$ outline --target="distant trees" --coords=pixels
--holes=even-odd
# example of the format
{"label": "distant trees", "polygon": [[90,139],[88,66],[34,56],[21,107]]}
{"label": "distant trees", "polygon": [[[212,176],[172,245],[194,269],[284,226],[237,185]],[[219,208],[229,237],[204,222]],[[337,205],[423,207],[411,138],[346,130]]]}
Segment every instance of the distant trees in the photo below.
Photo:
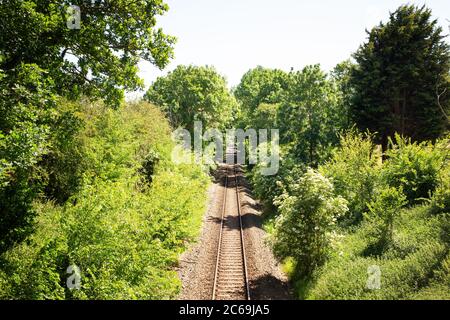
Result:
{"label": "distant trees", "polygon": [[193,129],[194,120],[202,121],[204,127],[219,128],[224,128],[227,123],[233,118],[233,113],[236,112],[236,101],[229,91],[225,78],[218,73],[213,67],[205,66],[186,66],[180,65],[166,76],[158,78],[151,86],[143,98],[161,107],[168,117],[173,127],[183,127],[189,130]]}
{"label": "distant trees", "polygon": [[319,162],[325,158],[333,144],[338,142],[338,133],[341,128],[341,109],[340,96],[333,82],[324,71],[322,71],[319,65],[306,66],[302,71],[290,72],[289,81],[289,89],[280,109],[279,116],[280,120],[279,123],[281,132],[282,142],[290,145],[291,152],[295,155],[296,159],[315,167]]}
{"label": "distant trees", "polygon": [[331,145],[338,141],[338,132],[346,122],[344,118],[346,113],[343,104],[343,96],[339,92],[338,80],[330,77],[317,65],[310,65],[299,71],[292,71],[288,73],[280,70],[259,67],[249,70],[243,77],[234,93],[241,106],[244,124],[249,127],[258,128],[280,128],[280,138],[285,150],[291,154],[297,160],[315,166],[327,153]]}
{"label": "distant trees", "polygon": [[288,74],[282,70],[276,69],[271,69],[258,66],[257,68],[251,69],[244,74],[239,84],[236,88],[234,92],[235,97],[242,105],[244,116],[247,115],[251,118],[253,112],[262,104],[275,104],[281,102],[283,94],[287,91],[289,85],[288,80]]}
{"label": "distant trees", "polygon": [[448,126],[448,121],[443,113],[448,112],[450,99],[450,83],[449,79],[450,65],[450,53],[449,46],[444,40],[442,29],[431,16],[431,10],[424,7],[417,7],[413,5],[403,5],[391,14],[388,23],[382,23],[368,32],[369,38],[354,55],[357,64],[351,74],[350,84],[354,89],[354,96],[350,111],[354,120],[361,129],[367,129],[379,133],[378,138],[386,147],[388,137],[393,136],[395,132],[408,136],[416,140],[436,139]]}

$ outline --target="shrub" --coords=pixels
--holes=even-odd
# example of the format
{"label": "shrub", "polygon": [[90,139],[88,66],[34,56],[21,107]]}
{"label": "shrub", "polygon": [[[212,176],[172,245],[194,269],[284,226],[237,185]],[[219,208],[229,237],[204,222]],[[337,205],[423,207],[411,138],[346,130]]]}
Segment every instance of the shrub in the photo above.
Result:
{"label": "shrub", "polygon": [[379,180],[379,175],[381,168],[381,154],[380,149],[373,144],[371,135],[359,133],[355,130],[351,130],[346,134],[340,136],[340,146],[333,151],[331,159],[319,167],[319,171],[325,176],[331,180],[334,186],[336,194],[341,196],[348,200],[348,205],[349,209],[348,214],[344,217],[343,222],[352,224],[361,220],[363,214],[367,209],[367,203],[371,201]]}
{"label": "shrub", "polygon": [[58,111],[51,133],[51,139],[52,143],[47,153],[39,163],[44,173],[44,193],[47,198],[62,204],[79,189],[82,183],[82,178],[87,166],[85,158],[85,147],[80,137],[80,132],[84,125],[84,121],[78,116],[81,105],[62,100],[59,104]]}
{"label": "shrub", "polygon": [[[77,138],[82,142],[86,158],[86,169],[83,175],[82,186],[62,206],[51,202],[35,202],[33,208],[37,213],[35,232],[26,239],[0,255],[0,299],[166,299],[175,297],[181,286],[175,269],[179,255],[196,236],[200,228],[201,220],[205,207],[208,178],[198,165],[175,165],[170,160],[170,152],[173,145],[168,124],[161,112],[155,107],[146,103],[129,105],[120,111],[111,110],[98,103],[87,103],[80,116],[86,123]],[[81,290],[69,290],[65,284],[69,276],[66,269],[71,265],[79,266],[81,273]],[[152,161],[151,172],[142,170],[146,161]],[[152,179],[151,183],[142,183],[149,175]],[[157,155],[159,161],[153,161]],[[151,118],[155,123],[149,123]]]}
{"label": "shrub", "polygon": [[24,239],[32,230],[32,224],[35,214],[30,205],[42,189],[42,170],[37,164],[49,150],[51,126],[54,122],[54,117],[56,102],[56,98],[52,91],[54,83],[44,76],[44,71],[34,64],[22,64],[13,71],[8,72],[7,76],[0,74],[0,223],[0,253],[14,244]]}
{"label": "shrub", "polygon": [[44,204],[35,203],[33,207],[37,214],[35,232],[27,238],[27,241],[17,244],[12,248],[1,255],[0,280],[0,299],[4,300],[9,299],[64,299],[64,284],[62,280],[63,273],[68,264],[65,258],[67,252],[67,248],[61,226],[62,210],[57,206],[49,202]]}
{"label": "shrub", "polygon": [[377,247],[381,249],[387,248],[393,242],[394,222],[402,207],[407,203],[406,198],[401,189],[390,187],[382,190],[372,202],[368,206],[370,211],[364,216],[368,219],[375,225],[378,240]]}
{"label": "shrub", "polygon": [[284,156],[286,150],[281,150],[280,163],[278,172],[274,175],[263,175],[260,169],[263,164],[259,164],[253,167],[249,177],[253,187],[253,191],[258,199],[262,201],[265,206],[266,211],[272,213],[276,213],[277,208],[274,204],[274,200],[282,194],[283,190],[279,185],[289,185],[302,176],[307,168],[304,165],[296,163],[294,158],[289,155]]}
{"label": "shrub", "polygon": [[[336,260],[320,273],[314,287],[307,295],[307,299],[406,299],[419,289],[427,286],[428,281],[432,275],[432,271],[442,260],[446,252],[445,246],[436,242],[430,242],[422,245],[420,249],[405,258],[397,259],[368,258],[360,257],[353,259],[344,259]],[[367,286],[368,276],[368,268],[375,265],[379,267],[381,272],[380,277],[380,289],[369,289]]]}
{"label": "shrub", "polygon": [[383,167],[382,176],[386,184],[398,188],[402,188],[410,204],[415,203],[423,198],[428,198],[434,191],[438,184],[438,175],[444,164],[445,158],[448,152],[439,146],[428,142],[416,143],[406,138],[402,138],[397,134],[394,140],[390,140],[389,147],[386,153],[387,159]]}
{"label": "shrub", "polygon": [[[445,212],[450,213],[450,160],[448,157],[444,166],[440,171],[439,174],[438,184],[432,196],[431,201],[432,209],[433,213],[441,213]],[[448,149],[448,153],[450,154],[450,149]],[[449,148],[448,146],[445,147]]]}
{"label": "shrub", "polygon": [[280,215],[276,220],[273,238],[273,246],[276,254],[281,258],[292,257],[297,261],[297,271],[300,276],[308,275],[325,261],[329,251],[336,219],[347,212],[347,202],[343,197],[333,195],[333,187],[330,181],[312,169],[308,169],[306,173],[295,183],[290,185],[287,189],[275,202],[279,209]]}
{"label": "shrub", "polygon": [[[447,264],[449,248],[449,220],[447,215],[430,215],[430,205],[421,205],[411,208],[406,207],[399,211],[394,221],[394,243],[386,250],[373,255],[373,251],[367,256],[368,246],[379,239],[372,233],[380,228],[379,221],[365,220],[359,225],[354,227],[349,231],[333,246],[335,250],[326,264],[315,272],[309,280],[310,284],[306,292],[301,292],[303,298],[314,299],[408,299],[428,296],[437,299],[444,299],[448,294],[443,293],[443,287],[448,287],[448,268]],[[367,288],[368,275],[368,268],[374,265],[379,266],[381,273],[381,288],[373,290]]]}

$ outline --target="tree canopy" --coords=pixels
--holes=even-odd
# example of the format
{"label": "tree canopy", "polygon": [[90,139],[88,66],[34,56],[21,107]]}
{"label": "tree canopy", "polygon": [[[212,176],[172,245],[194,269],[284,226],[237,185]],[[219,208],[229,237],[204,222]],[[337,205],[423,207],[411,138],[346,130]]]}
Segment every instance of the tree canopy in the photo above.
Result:
{"label": "tree canopy", "polygon": [[225,78],[218,73],[213,67],[205,66],[186,66],[180,65],[166,76],[160,77],[153,83],[145,95],[145,99],[161,107],[168,116],[173,127],[182,127],[192,130],[194,121],[202,121],[204,127],[212,127],[222,128],[232,119],[236,104],[234,97],[229,92]]}
{"label": "tree canopy", "polygon": [[234,95],[241,104],[245,111],[246,111],[250,114],[257,109],[261,103],[272,104],[280,102],[283,94],[288,89],[288,74],[282,70],[265,68],[259,65],[258,67],[251,69],[244,74],[239,84],[234,91]]}
{"label": "tree canopy", "polygon": [[411,137],[415,140],[436,139],[448,126],[448,121],[444,114],[449,108],[450,94],[441,95],[438,102],[437,98],[439,94],[450,91],[449,73],[450,69],[450,52],[449,45],[445,42],[442,28],[438,26],[437,21],[432,19],[431,10],[424,7],[419,7],[412,5],[403,5],[391,14],[388,23],[381,23],[368,33],[368,41],[360,47],[354,55],[357,64],[352,73],[350,81],[354,89],[354,98],[351,108],[351,112],[355,121],[361,129],[367,129],[379,133],[379,138],[386,147],[387,138],[396,132]]}
{"label": "tree canopy", "polygon": [[[137,65],[140,59],[149,61],[162,69],[173,55],[174,37],[164,34],[162,30],[156,27],[156,17],[165,13],[169,7],[161,0],[113,0],[103,1],[65,0],[3,0],[0,9],[0,69],[8,73],[23,64],[36,64],[54,80],[57,93],[67,96],[77,97],[82,94],[102,98],[110,104],[116,106],[121,102],[124,89],[134,90],[143,86],[142,80],[137,76]],[[79,30],[67,28],[67,9],[70,4],[79,6],[81,14],[81,25]]]}

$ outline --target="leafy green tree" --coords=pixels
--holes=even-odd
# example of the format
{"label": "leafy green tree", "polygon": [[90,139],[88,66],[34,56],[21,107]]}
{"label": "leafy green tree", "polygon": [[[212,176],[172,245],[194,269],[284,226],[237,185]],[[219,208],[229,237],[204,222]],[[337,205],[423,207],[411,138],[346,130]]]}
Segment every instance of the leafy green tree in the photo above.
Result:
{"label": "leafy green tree", "polygon": [[351,114],[350,106],[354,95],[354,89],[351,85],[350,81],[352,71],[355,66],[353,62],[349,59],[336,65],[334,69],[330,72],[331,79],[334,83],[337,89],[336,93],[339,98],[340,107],[335,111],[339,112],[337,119],[341,120],[337,125],[341,127],[346,129],[350,129],[354,125],[353,120]]}
{"label": "leafy green tree", "polygon": [[251,126],[256,129],[271,128],[278,128],[278,121],[277,116],[280,104],[274,104],[262,103],[253,111],[251,122]]}
{"label": "leafy green tree", "polygon": [[[101,1],[69,0],[3,0],[0,7],[0,69],[7,74],[22,64],[35,64],[46,71],[55,83],[55,90],[60,94],[77,97],[81,94],[103,98],[112,105],[118,105],[123,97],[123,89],[133,90],[143,86],[143,82],[137,75],[137,65],[140,59],[146,60],[163,69],[172,56],[174,38],[164,34],[162,30],[155,27],[156,17],[168,10],[168,6],[161,0],[121,0]],[[67,9],[69,5],[78,5],[81,12],[81,26],[80,30],[67,28]]]}
{"label": "leafy green tree", "polygon": [[229,92],[225,78],[218,73],[213,67],[205,66],[186,66],[180,65],[166,76],[160,77],[153,83],[145,95],[145,99],[161,107],[163,111],[167,114],[173,127],[183,127],[189,130],[193,130],[194,120],[202,121],[204,128],[223,128],[232,119],[236,104],[234,97]]}
{"label": "leafy green tree", "polygon": [[243,115],[249,126],[253,126],[252,121],[255,110],[262,104],[276,104],[282,101],[283,94],[288,90],[288,74],[282,70],[274,69],[270,69],[259,66],[257,68],[251,69],[244,74],[239,84],[234,91],[234,95],[241,105]]}
{"label": "leafy green tree", "polygon": [[337,87],[333,85],[326,74],[321,70],[319,65],[314,65],[306,67],[301,71],[291,73],[289,79],[289,89],[278,112],[278,119],[279,119],[281,142],[286,144],[290,144],[293,152],[299,160],[309,164],[315,167],[329,152],[331,146],[338,142],[338,132],[340,129],[341,113],[339,109],[341,105],[338,100]]}
{"label": "leafy green tree", "polygon": [[416,140],[436,139],[448,126],[448,121],[444,113],[448,114],[450,98],[450,82],[448,77],[450,69],[450,52],[449,45],[445,42],[442,28],[438,26],[437,20],[433,20],[431,10],[424,7],[419,7],[412,5],[403,5],[391,14],[388,23],[381,23],[368,33],[368,41],[360,47],[354,55],[357,64],[351,75],[351,83],[355,94],[351,110],[354,119],[360,128],[379,133],[378,139],[386,146],[388,137],[393,136],[395,132],[408,136]]}
{"label": "leafy green tree", "polygon": [[[31,232],[34,215],[32,203],[37,196],[45,194],[49,198],[63,203],[76,190],[82,175],[81,160],[83,156],[75,137],[82,125],[73,110],[67,109],[67,105],[61,97],[75,98],[86,95],[92,98],[102,97],[110,106],[117,106],[122,102],[124,89],[136,89],[143,85],[137,74],[137,64],[140,59],[146,59],[162,69],[171,58],[174,39],[155,28],[157,15],[163,14],[169,7],[160,0],[69,1],[65,0],[3,0],[0,7],[0,111],[0,252],[23,239]],[[81,29],[69,29],[67,11],[69,5],[78,5],[81,11]]]}

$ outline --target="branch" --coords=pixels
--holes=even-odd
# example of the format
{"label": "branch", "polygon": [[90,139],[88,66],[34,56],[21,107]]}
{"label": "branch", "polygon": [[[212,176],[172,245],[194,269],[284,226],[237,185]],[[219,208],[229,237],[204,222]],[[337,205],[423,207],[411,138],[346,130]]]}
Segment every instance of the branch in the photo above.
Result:
{"label": "branch", "polygon": [[436,87],[437,103],[442,113],[449,122],[450,122],[450,118],[446,113],[444,108],[443,107],[440,102],[440,98],[446,93],[447,89],[446,87],[440,94],[438,89],[438,85],[437,83]]}

